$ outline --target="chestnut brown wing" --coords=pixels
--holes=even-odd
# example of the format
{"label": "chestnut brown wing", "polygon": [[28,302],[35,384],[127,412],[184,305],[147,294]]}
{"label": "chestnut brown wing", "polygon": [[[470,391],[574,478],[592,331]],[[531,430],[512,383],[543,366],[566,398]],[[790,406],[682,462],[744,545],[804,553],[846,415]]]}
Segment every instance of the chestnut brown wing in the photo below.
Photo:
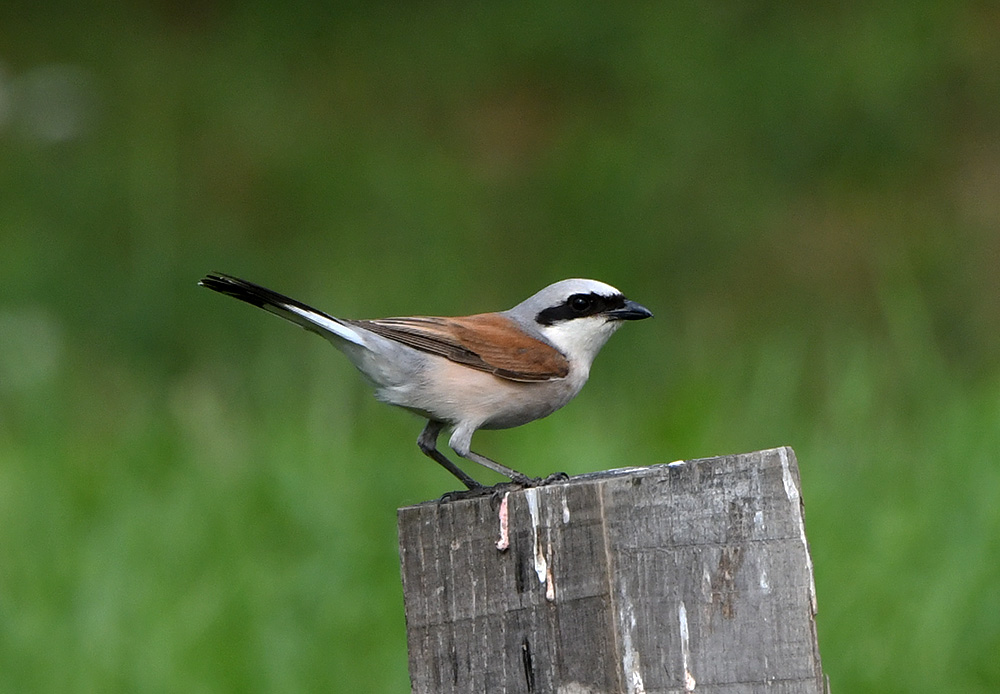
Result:
{"label": "chestnut brown wing", "polygon": [[565,377],[569,372],[569,363],[565,355],[547,343],[527,335],[510,319],[496,312],[462,317],[411,317],[368,320],[344,321],[419,350],[444,357],[452,361],[514,381],[543,381]]}

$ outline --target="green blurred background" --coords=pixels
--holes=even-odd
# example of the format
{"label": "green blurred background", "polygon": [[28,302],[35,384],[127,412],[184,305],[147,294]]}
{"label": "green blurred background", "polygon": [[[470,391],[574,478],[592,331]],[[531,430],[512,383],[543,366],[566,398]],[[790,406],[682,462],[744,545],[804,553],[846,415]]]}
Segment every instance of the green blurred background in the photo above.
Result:
{"label": "green blurred background", "polygon": [[320,339],[194,285],[210,269],[241,275],[348,318],[417,313],[457,314],[508,307],[557,278],[591,275],[616,285],[657,313],[654,320],[628,326],[605,348],[581,397],[556,415],[518,430],[477,434],[477,449],[532,474],[583,471],[793,445],[800,461],[819,599],[819,645],[835,692],[1000,691],[1000,4],[979,1],[623,3],[583,7],[577,2],[284,3],[164,0],[145,4],[5,3],[0,11],[0,689],[4,692],[408,692],[394,509],[453,490],[455,482],[413,445],[422,423],[374,402],[347,362]]}

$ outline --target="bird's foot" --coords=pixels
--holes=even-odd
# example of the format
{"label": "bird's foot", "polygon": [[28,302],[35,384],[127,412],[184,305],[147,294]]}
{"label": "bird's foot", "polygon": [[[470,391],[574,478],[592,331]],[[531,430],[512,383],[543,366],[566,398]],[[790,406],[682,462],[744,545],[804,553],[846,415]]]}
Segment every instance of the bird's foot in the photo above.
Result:
{"label": "bird's foot", "polygon": [[523,488],[530,488],[546,486],[557,483],[568,481],[569,477],[567,473],[561,472],[556,472],[544,478],[526,478],[523,480],[515,480],[514,482]]}
{"label": "bird's foot", "polygon": [[481,485],[476,487],[463,490],[459,490],[446,493],[439,498],[438,503],[448,503],[454,501],[466,500],[488,496],[497,498],[504,493],[518,489],[523,488],[521,485],[513,482],[505,482],[490,486]]}
{"label": "bird's foot", "polygon": [[442,495],[438,500],[440,504],[467,499],[474,498],[485,495],[491,488],[486,486],[480,486],[463,490],[459,490],[448,492]]}
{"label": "bird's foot", "polygon": [[547,477],[541,480],[541,486],[545,486],[556,483],[568,481],[570,478],[568,474],[564,472],[557,472],[551,474]]}
{"label": "bird's foot", "polygon": [[569,480],[569,476],[563,472],[556,472],[544,478],[532,478],[521,475],[508,482],[503,482],[490,486],[481,485],[468,489],[449,492],[441,496],[437,502],[441,503],[491,496],[496,501],[506,493],[531,488],[547,486]]}

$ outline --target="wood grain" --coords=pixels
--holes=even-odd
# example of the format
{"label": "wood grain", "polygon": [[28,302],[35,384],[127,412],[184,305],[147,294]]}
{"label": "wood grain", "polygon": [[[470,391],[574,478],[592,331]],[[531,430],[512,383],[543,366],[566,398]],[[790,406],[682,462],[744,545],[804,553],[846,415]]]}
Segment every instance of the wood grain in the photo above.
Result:
{"label": "wood grain", "polygon": [[808,694],[826,692],[815,631],[815,591],[805,534],[797,463],[791,448],[584,475],[563,484],[514,492],[507,497],[509,548],[500,551],[500,497],[420,504],[399,510],[399,532],[412,690],[415,694],[549,692],[580,694],[704,692],[716,694],[783,693]]}

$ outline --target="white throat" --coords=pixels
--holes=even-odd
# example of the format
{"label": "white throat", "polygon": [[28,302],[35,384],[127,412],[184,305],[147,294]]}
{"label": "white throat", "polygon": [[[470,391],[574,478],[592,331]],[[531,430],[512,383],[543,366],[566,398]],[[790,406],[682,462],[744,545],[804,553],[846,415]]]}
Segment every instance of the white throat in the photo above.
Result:
{"label": "white throat", "polygon": [[550,343],[566,355],[570,361],[572,368],[589,372],[590,367],[602,347],[621,325],[621,321],[609,320],[604,316],[596,315],[561,322],[546,326],[539,326],[539,330]]}

